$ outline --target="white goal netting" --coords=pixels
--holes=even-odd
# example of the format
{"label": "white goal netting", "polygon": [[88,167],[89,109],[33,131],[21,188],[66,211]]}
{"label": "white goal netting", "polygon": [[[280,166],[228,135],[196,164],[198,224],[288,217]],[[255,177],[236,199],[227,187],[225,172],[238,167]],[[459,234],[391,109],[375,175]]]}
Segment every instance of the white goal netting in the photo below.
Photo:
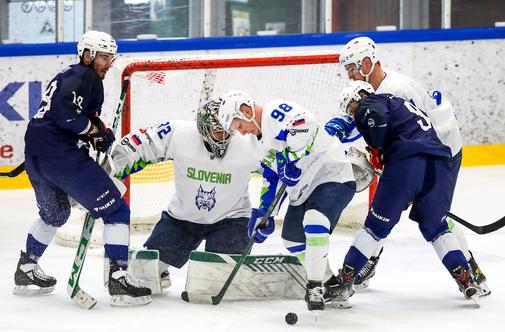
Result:
{"label": "white goal netting", "polygon": [[[119,82],[125,70],[130,78],[130,93],[125,104],[126,115],[123,115],[122,130],[124,134],[130,131],[178,119],[195,120],[197,106],[205,100],[218,97],[233,89],[239,89],[248,93],[260,104],[264,104],[271,99],[282,98],[299,103],[312,113],[323,123],[336,115],[341,90],[348,83],[346,71],[338,64],[338,53],[323,51],[298,52],[204,55],[185,57],[176,56],[167,58],[138,58],[118,60],[112,70],[113,79],[118,82],[115,93],[118,101],[121,88]],[[172,162],[166,162],[148,167],[142,171],[131,176],[128,198],[132,212],[131,230],[147,231],[156,223],[162,210],[166,208],[174,190]],[[356,229],[363,221],[367,211],[368,192],[358,193],[344,213],[339,227]],[[250,191],[253,206],[259,203],[260,179],[251,177]],[[284,208],[279,216],[282,219]]]}

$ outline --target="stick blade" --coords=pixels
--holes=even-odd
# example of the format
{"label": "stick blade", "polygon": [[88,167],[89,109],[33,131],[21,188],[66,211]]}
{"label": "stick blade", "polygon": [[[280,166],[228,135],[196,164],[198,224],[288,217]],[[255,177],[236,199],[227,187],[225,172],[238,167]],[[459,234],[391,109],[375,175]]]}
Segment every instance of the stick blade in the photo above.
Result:
{"label": "stick blade", "polygon": [[215,304],[214,301],[213,296],[209,295],[192,293],[188,293],[187,291],[183,291],[181,294],[181,298],[186,302],[202,304]]}
{"label": "stick blade", "polygon": [[75,303],[82,308],[87,309],[92,309],[97,303],[97,301],[91,296],[79,288],[73,297],[70,298],[75,302],[73,303]]}

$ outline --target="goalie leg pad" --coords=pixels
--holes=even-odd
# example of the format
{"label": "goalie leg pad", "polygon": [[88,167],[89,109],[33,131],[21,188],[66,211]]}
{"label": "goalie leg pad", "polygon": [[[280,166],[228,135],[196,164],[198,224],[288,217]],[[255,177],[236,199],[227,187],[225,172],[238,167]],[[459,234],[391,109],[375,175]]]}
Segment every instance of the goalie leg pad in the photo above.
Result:
{"label": "goalie leg pad", "polygon": [[[261,255],[259,256],[248,256],[228,289],[227,295],[239,297],[277,297],[296,298],[300,299],[304,297],[306,281],[304,268],[296,257],[279,255]],[[192,296],[199,295],[215,295],[220,291],[241,255],[230,255],[195,251],[190,254],[185,291]]]}

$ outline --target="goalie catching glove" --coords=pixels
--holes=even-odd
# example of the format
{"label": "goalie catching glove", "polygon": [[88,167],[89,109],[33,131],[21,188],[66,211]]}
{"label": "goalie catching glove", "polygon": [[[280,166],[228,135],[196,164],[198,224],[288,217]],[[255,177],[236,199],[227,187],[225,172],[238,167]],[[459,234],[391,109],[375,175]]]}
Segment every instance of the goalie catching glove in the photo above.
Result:
{"label": "goalie catching glove", "polygon": [[248,225],[248,236],[251,240],[254,236],[254,241],[257,243],[261,243],[265,241],[268,236],[274,232],[275,228],[275,222],[273,217],[269,217],[267,223],[264,225],[258,225],[261,221],[266,212],[264,209],[257,209],[253,208],[251,211],[251,216]]}
{"label": "goalie catching glove", "polygon": [[380,174],[380,171],[377,171],[371,163],[369,162],[365,153],[359,150],[352,146],[347,153],[347,156],[351,163],[356,183],[356,192],[360,192],[364,190],[369,187],[374,178],[374,174]]}

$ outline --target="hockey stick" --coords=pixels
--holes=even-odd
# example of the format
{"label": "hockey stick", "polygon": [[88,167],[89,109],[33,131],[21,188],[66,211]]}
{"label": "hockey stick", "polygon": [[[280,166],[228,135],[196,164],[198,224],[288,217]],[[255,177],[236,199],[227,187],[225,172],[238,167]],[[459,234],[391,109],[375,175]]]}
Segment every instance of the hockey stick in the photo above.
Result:
{"label": "hockey stick", "polygon": [[[90,212],[87,211],[78,247],[68,282],[67,289],[67,293],[72,300],[78,305],[86,309],[90,309],[94,307],[97,302],[93,297],[82,290],[79,285],[79,281],[91,237],[95,219],[93,217]],[[113,124],[111,129],[114,134],[116,133],[129,84],[129,77],[126,77],[121,91],[119,103],[114,116]],[[96,161],[99,162],[100,152],[97,153]]]}
{"label": "hockey stick", "polygon": [[[185,291],[181,292],[181,297],[184,301],[189,302],[203,303],[216,305],[220,303],[231,284],[235,276],[244,262],[246,258],[250,253],[255,242],[253,237],[249,241],[243,253],[240,257],[232,271],[221,289],[218,294],[214,296],[202,294],[191,294]],[[269,218],[273,211],[276,207],[281,199],[284,193],[287,186],[284,182],[278,191],[275,196],[273,201],[266,212],[256,229],[266,224]]]}
{"label": "hockey stick", "polygon": [[8,172],[0,172],[0,177],[8,177],[12,178],[16,177],[22,173],[24,170],[25,172],[25,163],[24,160],[21,164],[14,169]]}
{"label": "hockey stick", "polygon": [[497,221],[494,222],[490,224],[481,226],[474,225],[457,216],[450,212],[447,212],[446,215],[457,222],[478,234],[487,234],[495,231],[505,226],[505,217],[503,217]]}

